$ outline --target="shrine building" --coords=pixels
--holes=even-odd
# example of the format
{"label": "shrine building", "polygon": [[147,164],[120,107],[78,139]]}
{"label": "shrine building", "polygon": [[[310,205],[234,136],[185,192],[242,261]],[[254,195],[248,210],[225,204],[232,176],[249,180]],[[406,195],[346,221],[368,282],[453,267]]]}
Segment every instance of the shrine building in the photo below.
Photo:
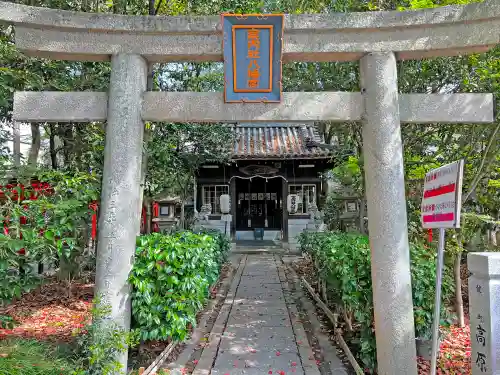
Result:
{"label": "shrine building", "polygon": [[[195,206],[197,211],[209,210],[207,226],[230,233],[234,241],[255,240],[257,232],[263,235],[264,240],[281,241],[295,247],[297,235],[305,229],[310,220],[310,212],[311,205],[319,206],[324,184],[320,174],[333,167],[332,152],[312,145],[325,142],[313,123],[303,124],[288,124],[284,123],[256,124],[246,123],[232,126],[234,133],[234,143],[231,160],[228,165],[206,164],[199,169],[196,184]],[[228,194],[231,202],[230,217],[221,211],[220,196]],[[297,195],[297,206],[292,214],[287,208],[287,195]]]}

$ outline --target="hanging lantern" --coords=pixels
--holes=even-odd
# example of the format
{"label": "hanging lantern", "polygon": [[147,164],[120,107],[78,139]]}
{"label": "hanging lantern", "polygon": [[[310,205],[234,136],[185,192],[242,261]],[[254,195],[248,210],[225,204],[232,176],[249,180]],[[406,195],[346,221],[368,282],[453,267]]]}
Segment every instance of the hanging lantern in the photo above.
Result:
{"label": "hanging lantern", "polygon": [[299,196],[296,194],[289,194],[287,198],[287,209],[290,214],[294,214],[297,213],[299,204]]}
{"label": "hanging lantern", "polygon": [[221,213],[225,214],[229,214],[231,208],[230,197],[228,194],[224,194],[220,196],[220,203]]}

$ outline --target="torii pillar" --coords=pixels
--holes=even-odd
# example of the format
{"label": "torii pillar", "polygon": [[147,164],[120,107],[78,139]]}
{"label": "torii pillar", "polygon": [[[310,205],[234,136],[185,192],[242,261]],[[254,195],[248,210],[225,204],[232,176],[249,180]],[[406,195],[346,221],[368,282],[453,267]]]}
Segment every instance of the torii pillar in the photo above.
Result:
{"label": "torii pillar", "polygon": [[398,374],[417,375],[415,338],[406,204],[402,145],[396,58],[393,52],[372,52],[364,56],[360,61],[361,75],[361,90],[364,106],[362,118],[363,128],[363,146],[369,234],[371,253],[371,267],[378,368],[379,374]]}
{"label": "torii pillar", "polygon": [[[111,73],[107,114],[106,137],[99,222],[96,275],[96,290],[103,303],[111,307],[111,318],[117,325],[126,330],[130,329],[131,311],[130,288],[128,279],[134,260],[136,237],[140,227],[140,219],[141,173],[144,125],[141,115],[142,95],[146,91],[147,69],[147,62],[142,56],[135,54],[116,54],[111,57]],[[126,365],[126,356],[121,362]]]}

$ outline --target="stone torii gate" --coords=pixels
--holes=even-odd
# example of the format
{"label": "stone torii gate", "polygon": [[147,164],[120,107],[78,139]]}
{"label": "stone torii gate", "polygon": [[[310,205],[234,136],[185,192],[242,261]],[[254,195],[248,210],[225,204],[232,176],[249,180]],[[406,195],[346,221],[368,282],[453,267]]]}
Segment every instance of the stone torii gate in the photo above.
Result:
{"label": "stone torii gate", "polygon": [[362,123],[372,265],[373,294],[379,373],[385,375],[417,375],[414,326],[401,135],[401,123],[478,123],[493,122],[493,96],[489,94],[398,94],[396,60],[486,52],[500,42],[500,1],[488,0],[484,3],[408,12],[384,12],[285,16],[283,62],[360,61],[362,92],[289,92],[283,94],[283,102],[278,104],[224,104],[223,93],[146,92],[147,64],[155,62],[206,61],[222,61],[222,33],[219,17],[161,17],[79,13],[0,2],[0,21],[15,25],[16,46],[27,55],[55,59],[112,62],[109,92],[15,92],[13,119],[32,122],[107,121],[104,169],[102,189],[96,288],[111,305],[113,318],[126,329],[130,324],[130,299],[127,277],[132,265],[139,218],[141,156],[143,145],[144,121],[189,122],[268,122],[357,121]]}

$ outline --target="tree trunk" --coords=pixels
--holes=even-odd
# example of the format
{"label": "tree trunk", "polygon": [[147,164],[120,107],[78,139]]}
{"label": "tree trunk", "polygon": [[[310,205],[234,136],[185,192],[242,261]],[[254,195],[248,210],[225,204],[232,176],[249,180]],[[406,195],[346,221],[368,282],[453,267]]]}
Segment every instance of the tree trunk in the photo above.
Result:
{"label": "tree trunk", "polygon": [[365,199],[363,198],[358,200],[359,204],[359,229],[362,234],[367,234],[367,232],[365,226],[365,222],[364,218],[366,214],[365,211],[366,204],[365,203]]}
{"label": "tree trunk", "polygon": [[74,150],[74,146],[73,125],[71,124],[65,124],[61,127],[60,125],[60,135],[62,139],[63,143],[63,148],[62,153],[64,166],[68,166],[70,164],[73,154]]}
{"label": "tree trunk", "polygon": [[28,165],[32,166],[36,166],[38,159],[40,149],[41,145],[41,141],[40,128],[38,123],[31,123],[31,136],[32,134],[31,147],[29,152],[28,161]]}
{"label": "tree trunk", "polygon": [[52,123],[48,125],[50,130],[49,133],[49,150],[51,162],[51,165],[53,170],[57,170],[58,169],[57,160],[57,152],[55,144],[55,124]]}
{"label": "tree trunk", "polygon": [[86,124],[78,123],[75,124],[74,143],[74,159],[77,164],[77,165],[81,165],[83,160],[82,161],[82,156],[84,144],[84,135],[85,129],[83,128],[87,125]]}
{"label": "tree trunk", "polygon": [[152,231],[152,216],[151,203],[150,199],[145,198],[146,210],[146,229],[145,227],[146,234],[150,234]]}
{"label": "tree trunk", "polygon": [[465,321],[463,303],[461,283],[462,283],[461,276],[461,264],[462,252],[460,252],[455,255],[454,266],[455,291],[456,307],[457,316],[460,327],[465,327]]}
{"label": "tree trunk", "polygon": [[181,206],[180,223],[180,228],[182,229],[186,229],[185,226],[185,195],[184,193],[181,202]]}
{"label": "tree trunk", "polygon": [[496,229],[492,229],[491,231],[490,229],[490,245],[494,246],[494,247],[498,246],[497,241],[497,231]]}
{"label": "tree trunk", "polygon": [[21,141],[20,128],[20,124],[18,121],[14,121],[13,126],[13,146],[14,166],[16,167],[20,167],[21,163]]}

